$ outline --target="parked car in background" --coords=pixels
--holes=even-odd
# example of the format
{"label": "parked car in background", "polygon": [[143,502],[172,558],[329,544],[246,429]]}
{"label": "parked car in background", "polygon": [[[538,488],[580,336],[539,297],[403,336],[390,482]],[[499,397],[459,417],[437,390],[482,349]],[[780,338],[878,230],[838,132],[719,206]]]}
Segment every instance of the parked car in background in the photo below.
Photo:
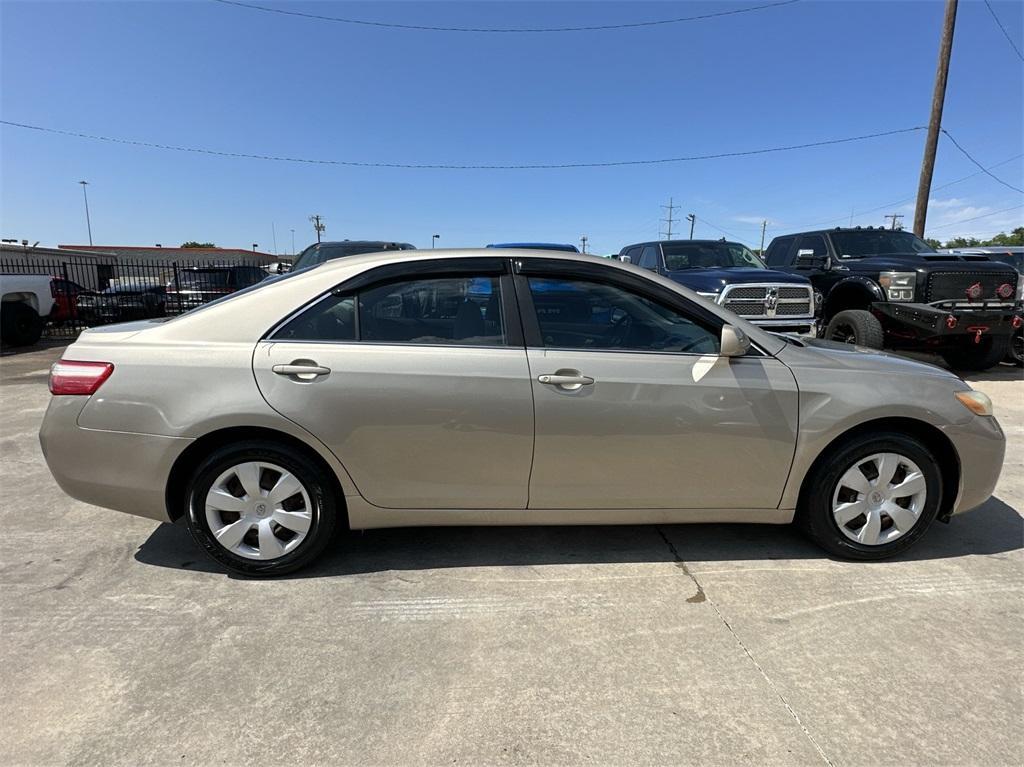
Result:
{"label": "parked car in background", "polygon": [[225,567],[248,575],[273,576],[298,569],[322,554],[340,525],[360,529],[399,526],[728,522],[785,524],[795,519],[827,552],[870,561],[905,551],[939,520],[987,501],[1001,471],[1006,441],[987,397],[947,370],[890,355],[766,332],[687,289],[628,265],[567,253],[508,253],[483,249],[358,256],[291,273],[163,323],[134,323],[85,331],[51,370],[51,400],[39,432],[43,454],[60,487],[85,502],[188,527],[198,545]]}
{"label": "parked car in background", "polygon": [[556,251],[560,252],[579,253],[578,248],[571,244],[545,243],[497,243],[487,245],[486,248],[499,249],[515,249],[538,250]]}
{"label": "parked car in background", "polygon": [[55,300],[51,285],[52,279],[49,275],[17,274],[0,274],[0,338],[6,344],[13,346],[25,346],[34,344],[39,340],[46,320],[50,315],[55,305]]}
{"label": "parked car in background", "polygon": [[49,316],[49,321],[56,325],[71,321],[77,318],[77,300],[80,294],[91,292],[89,289],[73,281],[56,277],[51,279],[51,292],[54,298],[54,307]]}
{"label": "parked car in background", "polygon": [[870,347],[930,351],[940,354],[953,369],[981,371],[999,363],[1008,351],[1012,332],[1020,320],[1014,304],[1020,301],[1022,283],[1015,269],[981,255],[939,253],[911,232],[855,227],[797,233],[774,238],[766,252],[767,266],[808,277],[823,297],[822,317],[826,339]]}
{"label": "parked car in background", "polygon": [[817,329],[813,288],[805,277],[771,270],[748,248],[742,244],[723,240],[663,240],[628,245],[620,251],[619,258],[666,277],[687,287],[760,327],[774,331],[816,336]]}
{"label": "parked car in background", "polygon": [[[990,260],[1003,262],[1013,267],[1020,275],[1024,275],[1024,247],[1016,246],[987,246],[970,248],[945,250],[939,252],[962,253],[987,256]],[[1024,322],[1024,300],[1017,300],[1017,319],[1011,340],[1008,354],[1004,361],[1014,364],[1020,367],[1024,367]],[[1018,276],[1018,286],[1024,284],[1024,280]]]}
{"label": "parked car in background", "polygon": [[194,308],[260,282],[269,276],[265,270],[256,266],[245,265],[179,267],[169,276],[165,286],[168,311],[184,312]]}
{"label": "parked car in background", "polygon": [[310,267],[331,260],[357,255],[394,250],[414,250],[415,246],[407,243],[388,241],[358,241],[344,240],[318,243],[308,246],[295,260],[291,270],[298,270]]}
{"label": "parked car in background", "polygon": [[165,286],[153,280],[137,279],[114,279],[104,291],[81,293],[77,300],[77,318],[88,325],[106,324],[164,316],[166,312],[167,294]]}

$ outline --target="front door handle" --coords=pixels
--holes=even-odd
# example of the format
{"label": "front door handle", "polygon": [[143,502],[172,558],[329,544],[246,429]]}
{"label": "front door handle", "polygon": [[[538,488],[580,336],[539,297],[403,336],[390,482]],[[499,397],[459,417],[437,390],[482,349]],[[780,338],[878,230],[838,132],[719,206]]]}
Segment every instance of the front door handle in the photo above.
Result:
{"label": "front door handle", "polygon": [[582,386],[593,385],[594,378],[582,375],[576,371],[561,371],[551,374],[543,374],[538,377],[538,382],[549,385],[557,386],[566,390],[573,391],[580,389]]}
{"label": "front door handle", "polygon": [[280,364],[272,366],[272,371],[276,374],[286,376],[291,376],[299,379],[308,381],[313,380],[320,376],[328,375],[331,371],[330,368],[318,365],[314,362],[301,360],[297,360],[289,364]]}

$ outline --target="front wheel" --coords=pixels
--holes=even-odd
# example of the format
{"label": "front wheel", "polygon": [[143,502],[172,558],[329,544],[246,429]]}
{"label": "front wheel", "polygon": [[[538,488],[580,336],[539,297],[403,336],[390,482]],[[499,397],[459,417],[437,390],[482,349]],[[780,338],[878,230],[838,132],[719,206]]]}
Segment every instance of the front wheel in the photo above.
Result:
{"label": "front wheel", "polygon": [[942,352],[942,356],[951,369],[966,371],[983,371],[995,366],[1008,354],[1010,347],[1010,338],[1006,336],[983,336],[976,342],[975,337],[971,335],[960,340],[957,345]]}
{"label": "front wheel", "polygon": [[827,326],[824,337],[828,340],[862,346],[875,349],[881,349],[884,343],[884,332],[881,324],[875,316],[866,310],[846,310],[837,313],[832,317]]}
{"label": "front wheel", "polygon": [[228,446],[215,451],[201,463],[194,473],[187,492],[187,524],[194,538],[210,556],[232,571],[246,576],[267,577],[289,573],[307,565],[323,552],[332,537],[338,518],[337,504],[332,483],[322,468],[304,457],[271,442],[251,441]]}
{"label": "front wheel", "polygon": [[1022,334],[1022,329],[1018,328],[1013,335],[1005,361],[1020,367],[1024,367],[1024,334]]}
{"label": "front wheel", "polygon": [[932,452],[917,439],[898,433],[881,433],[856,437],[839,446],[818,462],[801,499],[796,521],[812,539],[832,555],[861,560],[882,559],[904,551],[921,537],[937,516],[942,499],[941,469]]}

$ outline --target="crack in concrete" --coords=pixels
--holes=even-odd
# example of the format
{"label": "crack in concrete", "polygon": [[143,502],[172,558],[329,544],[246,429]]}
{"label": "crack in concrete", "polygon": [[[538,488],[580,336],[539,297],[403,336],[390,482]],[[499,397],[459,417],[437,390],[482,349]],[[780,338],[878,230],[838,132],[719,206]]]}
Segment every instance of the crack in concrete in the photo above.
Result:
{"label": "crack in concrete", "polygon": [[836,767],[815,739],[785,696],[756,659],[713,600],[709,598],[697,578],[689,569],[675,546],[670,540],[659,525],[655,528],[672,555],[676,566],[693,582],[697,589],[697,593],[685,601],[689,603],[707,602],[740,648],[761,675],[787,711],[800,728],[804,735],[818,753],[827,767]]}

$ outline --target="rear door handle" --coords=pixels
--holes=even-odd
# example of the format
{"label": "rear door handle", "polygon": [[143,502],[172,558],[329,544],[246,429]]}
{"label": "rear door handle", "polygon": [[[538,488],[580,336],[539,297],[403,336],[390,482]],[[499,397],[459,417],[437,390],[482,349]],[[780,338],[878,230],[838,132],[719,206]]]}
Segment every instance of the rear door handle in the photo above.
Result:
{"label": "rear door handle", "polygon": [[290,364],[280,364],[272,366],[272,371],[276,374],[286,376],[292,376],[302,380],[313,380],[317,377],[327,375],[331,372],[330,368],[317,365],[311,362],[295,361]]}
{"label": "rear door handle", "polygon": [[568,390],[577,390],[584,386],[591,385],[595,382],[593,378],[576,373],[571,374],[559,372],[552,374],[543,374],[538,377],[537,381],[543,384],[556,386]]}

